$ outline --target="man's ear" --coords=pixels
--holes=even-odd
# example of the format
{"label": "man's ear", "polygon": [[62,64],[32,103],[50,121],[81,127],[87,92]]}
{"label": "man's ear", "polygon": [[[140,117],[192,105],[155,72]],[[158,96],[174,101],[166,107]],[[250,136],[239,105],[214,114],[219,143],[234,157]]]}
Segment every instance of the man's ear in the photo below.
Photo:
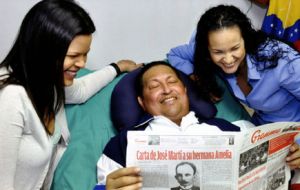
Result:
{"label": "man's ear", "polygon": [[137,98],[139,104],[142,108],[145,112],[145,109],[142,98],[139,96]]}

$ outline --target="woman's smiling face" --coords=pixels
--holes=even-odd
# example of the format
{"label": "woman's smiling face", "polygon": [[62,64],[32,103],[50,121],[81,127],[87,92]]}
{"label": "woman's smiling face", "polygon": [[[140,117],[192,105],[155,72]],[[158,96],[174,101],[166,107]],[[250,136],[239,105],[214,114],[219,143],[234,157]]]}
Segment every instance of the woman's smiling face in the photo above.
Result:
{"label": "woman's smiling face", "polygon": [[73,84],[73,81],[76,76],[77,73],[81,68],[85,67],[88,51],[89,53],[91,43],[92,41],[92,35],[77,35],[72,41],[69,47],[66,55],[64,61],[64,69],[63,67],[64,73],[64,84],[65,86],[69,86]]}
{"label": "woman's smiling face", "polygon": [[224,73],[231,74],[236,73],[239,67],[244,64],[245,60],[246,53],[245,49],[244,42],[240,29],[236,26],[224,28],[214,31],[208,32],[208,47],[211,58],[214,63],[222,69]]}

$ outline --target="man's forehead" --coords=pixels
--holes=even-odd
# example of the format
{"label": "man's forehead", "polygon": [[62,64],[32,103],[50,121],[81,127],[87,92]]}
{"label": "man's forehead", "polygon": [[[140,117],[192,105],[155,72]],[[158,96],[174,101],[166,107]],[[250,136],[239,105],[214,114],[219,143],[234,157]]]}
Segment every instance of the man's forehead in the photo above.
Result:
{"label": "man's forehead", "polygon": [[178,167],[178,171],[182,171],[193,170],[193,168],[188,164],[184,164],[179,166]]}
{"label": "man's forehead", "polygon": [[156,66],[155,66],[146,71],[143,76],[143,80],[144,82],[148,82],[152,80],[155,80],[161,78],[175,77],[178,78],[176,74],[170,67],[163,65],[158,65]]}

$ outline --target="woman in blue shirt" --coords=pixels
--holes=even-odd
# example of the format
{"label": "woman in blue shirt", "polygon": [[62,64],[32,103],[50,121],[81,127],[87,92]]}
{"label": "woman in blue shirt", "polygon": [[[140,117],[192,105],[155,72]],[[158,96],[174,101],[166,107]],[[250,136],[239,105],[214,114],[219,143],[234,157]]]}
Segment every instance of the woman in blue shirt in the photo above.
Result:
{"label": "woman in blue shirt", "polygon": [[[285,121],[300,121],[300,55],[295,49],[284,43],[268,37],[263,32],[253,29],[250,19],[235,6],[220,5],[210,9],[203,14],[198,23],[196,37],[191,40],[189,45],[182,46],[172,49],[168,56],[169,62],[177,67],[194,68],[194,72],[189,74],[194,74],[199,86],[200,91],[211,99],[217,101],[222,98],[222,91],[218,85],[216,79],[216,75],[219,75],[227,81],[230,86],[233,93],[241,102],[254,109],[253,122],[258,125],[272,122]],[[184,62],[184,60],[192,59],[192,61]],[[175,54],[181,56],[176,58]]]}

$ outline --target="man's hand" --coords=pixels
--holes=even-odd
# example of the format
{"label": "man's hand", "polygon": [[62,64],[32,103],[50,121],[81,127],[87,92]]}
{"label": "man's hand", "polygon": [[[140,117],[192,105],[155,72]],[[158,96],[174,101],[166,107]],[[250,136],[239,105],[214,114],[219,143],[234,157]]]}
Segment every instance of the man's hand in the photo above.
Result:
{"label": "man's hand", "polygon": [[291,169],[293,169],[300,168],[300,149],[298,144],[297,143],[293,143],[290,148],[289,150],[290,150],[288,155],[286,159],[287,163]]}
{"label": "man's hand", "polygon": [[107,176],[106,183],[106,190],[112,190],[116,189],[123,190],[137,190],[141,189],[142,185],[142,178],[140,175],[140,168],[133,167],[129,167],[127,168],[122,168],[115,171],[111,173]]}

